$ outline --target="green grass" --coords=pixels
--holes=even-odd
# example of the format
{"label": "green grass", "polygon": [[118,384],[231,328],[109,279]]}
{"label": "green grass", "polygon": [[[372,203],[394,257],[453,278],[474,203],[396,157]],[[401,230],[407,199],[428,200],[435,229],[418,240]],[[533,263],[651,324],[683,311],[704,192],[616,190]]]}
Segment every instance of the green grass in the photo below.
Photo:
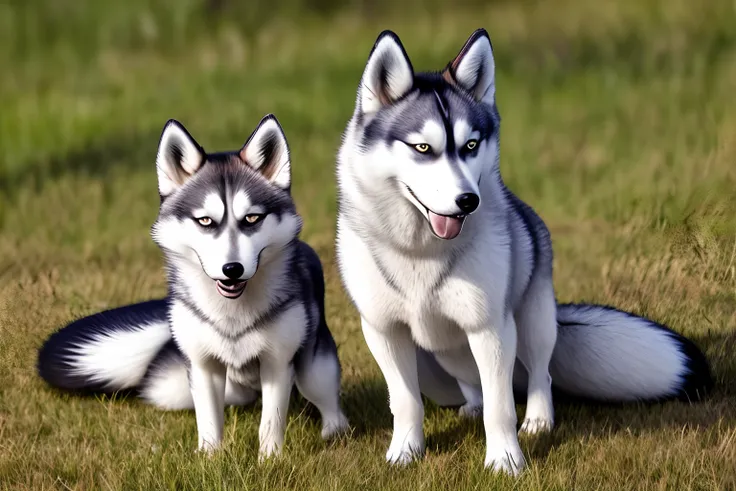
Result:
{"label": "green grass", "polygon": [[[733,489],[736,485],[736,101],[736,8],[732,1],[500,2],[431,3],[428,8],[400,8],[355,1],[344,9],[329,0],[292,1],[264,18],[273,2],[234,2],[162,1],[101,2],[60,0],[0,4],[0,384],[0,487],[30,489],[631,489]],[[390,416],[384,382],[362,339],[356,313],[341,288],[334,260],[335,185],[334,158],[365,60],[377,33],[388,27],[400,33],[417,69],[440,69],[479,25],[491,32],[498,63],[497,82],[502,124],[502,171],[509,186],[539,211],[551,229],[556,254],[555,283],[560,300],[605,302],[647,315],[694,339],[712,363],[717,385],[709,402],[601,407],[557,404],[557,427],[551,435],[521,439],[531,467],[517,482],[485,472],[482,423],[461,421],[454,411],[427,405],[427,459],[405,469],[390,469],[382,460],[390,438]],[[160,254],[147,234],[158,207],[153,159],[160,130],[167,118],[179,118],[208,150],[238,148],[266,112],[274,112],[283,124],[293,152],[294,194],[305,223],[303,237],[317,249],[326,267],[328,321],[338,342],[344,370],[342,401],[355,431],[332,445],[321,442],[315,410],[294,397],[283,458],[256,466],[258,407],[227,411],[225,449],[211,460],[195,455],[196,429],[192,412],[160,412],[133,400],[67,397],[47,388],[34,373],[36,350],[48,334],[74,317],[165,294]]]}

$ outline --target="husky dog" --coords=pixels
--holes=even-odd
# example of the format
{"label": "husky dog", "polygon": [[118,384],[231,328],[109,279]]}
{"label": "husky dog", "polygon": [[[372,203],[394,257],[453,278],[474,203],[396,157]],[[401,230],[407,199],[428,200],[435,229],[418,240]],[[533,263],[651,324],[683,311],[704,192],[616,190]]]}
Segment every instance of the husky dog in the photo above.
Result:
{"label": "husky dog", "polygon": [[485,466],[516,475],[526,463],[517,439],[514,388],[527,390],[527,406],[521,432],[534,433],[553,428],[552,386],[578,397],[609,401],[654,400],[672,398],[697,399],[711,387],[710,369],[703,355],[693,343],[659,324],[612,308],[590,305],[557,305],[552,280],[552,251],[549,233],[540,217],[504,185],[499,170],[499,114],[497,109],[493,49],[487,32],[481,29],[474,32],[454,59],[440,73],[416,73],[397,35],[386,30],[378,38],[370,54],[357,93],[356,109],[345,131],[338,157],[339,204],[337,250],[342,281],[361,316],[363,336],[387,383],[393,420],[393,436],[385,458],[392,463],[407,463],[424,452],[422,392],[440,405],[458,405],[464,416],[482,412],[486,436]]}
{"label": "husky dog", "polygon": [[178,121],[169,121],[163,130],[156,160],[161,206],[151,235],[164,254],[169,286],[168,298],[110,310],[76,321],[52,335],[41,349],[38,364],[39,373],[50,385],[69,390],[105,392],[133,389],[146,401],[164,409],[195,409],[200,450],[211,451],[218,447],[222,440],[225,405],[248,405],[261,393],[263,410],[259,433],[259,458],[279,453],[284,440],[287,410],[294,379],[301,394],[318,408],[322,417],[322,436],[326,439],[345,429],[348,423],[339,406],[340,370],[336,346],[325,321],[323,271],[317,254],[298,238],[302,225],[290,193],[290,157],[286,139],[275,117],[267,115],[240,151],[207,154]]}

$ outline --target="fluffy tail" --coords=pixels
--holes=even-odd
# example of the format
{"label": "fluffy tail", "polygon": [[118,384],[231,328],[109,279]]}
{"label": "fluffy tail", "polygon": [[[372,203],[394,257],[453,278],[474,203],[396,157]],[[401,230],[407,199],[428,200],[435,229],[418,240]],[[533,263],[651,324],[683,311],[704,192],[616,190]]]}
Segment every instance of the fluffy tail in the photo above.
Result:
{"label": "fluffy tail", "polygon": [[713,385],[710,370],[704,355],[693,342],[665,327],[650,320],[608,307],[592,305],[563,304],[557,308],[558,336],[550,367],[553,385],[564,392],[579,397],[603,401],[620,402],[640,400],[661,400],[675,398],[688,401],[701,400]]}
{"label": "fluffy tail", "polygon": [[148,402],[163,408],[174,409],[187,408],[192,406],[188,385],[186,362],[171,338],[167,317],[167,300],[154,300],[105,311],[77,320],[51,335],[40,349],[37,368],[40,376],[51,386],[64,390],[87,393],[111,393],[128,390],[136,392]]}

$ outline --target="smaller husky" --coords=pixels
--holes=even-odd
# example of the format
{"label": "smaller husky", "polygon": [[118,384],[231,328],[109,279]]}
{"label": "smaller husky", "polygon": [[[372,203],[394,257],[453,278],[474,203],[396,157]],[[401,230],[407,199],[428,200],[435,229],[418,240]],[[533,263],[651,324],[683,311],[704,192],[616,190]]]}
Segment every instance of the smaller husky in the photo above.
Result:
{"label": "smaller husky", "polygon": [[156,161],[161,204],[158,217],[152,228],[152,237],[164,253],[170,294],[164,299],[118,308],[80,319],[52,335],[41,349],[38,364],[39,373],[52,387],[89,392],[135,391],[146,401],[164,409],[195,409],[199,449],[210,452],[221,445],[225,405],[246,405],[255,401],[259,390],[262,394],[262,416],[259,433],[261,459],[279,453],[283,445],[287,412],[294,379],[301,394],[318,408],[322,417],[322,435],[326,440],[349,426],[339,406],[340,370],[336,346],[325,321],[323,271],[317,254],[298,238],[302,224],[290,194],[290,157],[286,138],[274,115],[265,117],[240,151],[207,154],[178,121],[170,120],[163,129]]}

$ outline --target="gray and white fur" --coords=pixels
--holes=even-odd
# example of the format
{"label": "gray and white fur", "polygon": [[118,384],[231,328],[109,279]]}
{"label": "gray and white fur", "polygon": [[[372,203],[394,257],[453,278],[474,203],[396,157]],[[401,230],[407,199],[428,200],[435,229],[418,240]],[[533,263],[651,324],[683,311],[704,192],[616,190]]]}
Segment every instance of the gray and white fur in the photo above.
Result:
{"label": "gray and white fur", "polygon": [[164,253],[169,289],[168,298],[114,309],[81,319],[53,334],[40,350],[38,365],[40,375],[51,385],[68,390],[96,392],[135,391],[147,402],[164,409],[195,409],[198,432],[198,449],[212,451],[222,443],[225,405],[247,405],[262,397],[259,458],[279,453],[283,445],[289,401],[294,381],[301,394],[319,409],[322,419],[322,436],[326,439],[346,429],[348,423],[339,405],[340,369],[336,346],[325,321],[323,271],[317,254],[297,237],[303,224],[290,194],[290,158],[287,142],[277,119],[271,115],[265,117],[240,151],[207,154],[177,121],[169,121],[163,130],[156,161],[161,205],[151,236]]}
{"label": "gray and white fur", "polygon": [[440,73],[416,73],[399,39],[393,32],[384,31],[373,46],[358,89],[355,111],[347,127],[338,156],[339,207],[337,245],[339,267],[346,290],[360,313],[365,340],[387,383],[393,420],[393,436],[385,458],[392,463],[408,463],[424,452],[422,393],[441,405],[458,405],[463,415],[483,414],[487,445],[485,466],[516,475],[526,464],[517,437],[514,389],[527,391],[527,404],[521,432],[536,433],[554,427],[552,386],[574,396],[605,401],[659,400],[669,398],[698,399],[712,386],[707,360],[692,342],[652,321],[600,305],[557,305],[552,280],[552,250],[549,232],[540,217],[505,186],[499,171],[499,114],[496,103],[495,68],[491,41],[485,29],[474,32],[458,54]]}

